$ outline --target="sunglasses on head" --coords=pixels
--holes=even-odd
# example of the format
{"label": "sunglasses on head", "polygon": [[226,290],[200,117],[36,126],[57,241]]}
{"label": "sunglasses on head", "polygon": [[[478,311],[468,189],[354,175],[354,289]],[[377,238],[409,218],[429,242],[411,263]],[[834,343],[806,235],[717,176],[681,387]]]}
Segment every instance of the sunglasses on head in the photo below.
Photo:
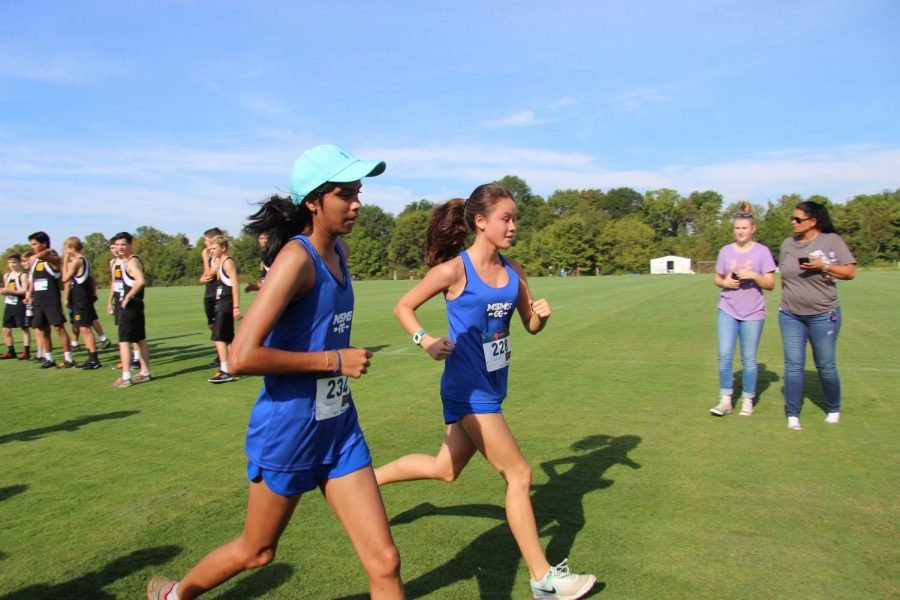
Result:
{"label": "sunglasses on head", "polygon": [[791,221],[797,224],[799,224],[808,220],[812,219],[812,217],[802,218],[794,216],[791,216]]}
{"label": "sunglasses on head", "polygon": [[753,218],[753,214],[751,212],[739,211],[741,212],[736,212],[733,214],[733,218]]}

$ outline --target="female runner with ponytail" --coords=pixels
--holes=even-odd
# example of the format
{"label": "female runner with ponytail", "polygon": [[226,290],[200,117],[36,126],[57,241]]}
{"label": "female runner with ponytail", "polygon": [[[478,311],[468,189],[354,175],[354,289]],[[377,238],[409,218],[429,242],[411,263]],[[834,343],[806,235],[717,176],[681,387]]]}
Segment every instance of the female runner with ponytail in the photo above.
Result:
{"label": "female runner with ponytail", "polygon": [[[552,312],[546,299],[533,299],[521,265],[499,253],[511,247],[516,228],[516,204],[509,190],[494,183],[478,186],[467,200],[455,199],[435,209],[426,232],[426,256],[430,269],[423,280],[401,298],[394,312],[403,327],[434,360],[446,360],[440,387],[446,431],[438,455],[410,454],[376,469],[378,484],[424,479],[454,481],[478,450],[506,481],[506,514],[509,525],[529,570],[534,598],[578,599],[588,592],[596,581],[595,576],[570,574],[566,560],[552,568],[541,547],[530,497],[531,470],[502,414],[501,404],[506,395],[510,356],[509,328],[513,311],[517,310],[526,330],[534,335],[543,329]],[[431,337],[417,319],[416,310],[438,293],[445,297],[450,331],[447,337]],[[473,245],[463,251],[465,239],[473,230],[475,234]]]}

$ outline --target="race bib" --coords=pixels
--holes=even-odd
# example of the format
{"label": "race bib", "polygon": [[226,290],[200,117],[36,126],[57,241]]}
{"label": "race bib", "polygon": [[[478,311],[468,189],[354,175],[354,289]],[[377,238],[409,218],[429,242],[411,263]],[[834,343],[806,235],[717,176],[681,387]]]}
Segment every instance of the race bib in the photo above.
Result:
{"label": "race bib", "polygon": [[35,279],[33,285],[34,291],[48,291],[48,281],[45,279]]}
{"label": "race bib", "polygon": [[114,284],[114,290],[117,294],[121,295],[124,290],[124,282],[122,281],[115,281]]}
{"label": "race bib", "polygon": [[349,376],[337,375],[339,376],[323,376],[317,379],[316,400],[316,422],[336,417],[350,408]]}
{"label": "race bib", "polygon": [[17,305],[19,301],[19,297],[14,295],[6,295],[5,298],[5,304],[10,305]]}
{"label": "race bib", "polygon": [[220,285],[216,287],[216,290],[215,299],[218,300],[222,297],[223,287],[224,286]]}
{"label": "race bib", "polygon": [[482,334],[483,349],[487,371],[492,372],[507,367],[510,361],[511,352],[508,332],[497,332],[490,335],[486,335]]}

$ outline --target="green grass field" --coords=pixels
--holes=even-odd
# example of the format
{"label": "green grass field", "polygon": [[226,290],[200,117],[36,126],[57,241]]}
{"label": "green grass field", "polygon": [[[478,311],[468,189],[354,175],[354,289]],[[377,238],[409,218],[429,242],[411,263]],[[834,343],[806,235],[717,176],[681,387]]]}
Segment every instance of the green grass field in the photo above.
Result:
{"label": "green grass field", "polygon": [[[755,416],[714,418],[707,411],[717,400],[715,309],[717,290],[707,276],[534,279],[533,291],[549,299],[555,312],[546,330],[536,337],[516,330],[506,416],[534,470],[534,508],[551,562],[569,557],[574,570],[597,574],[596,598],[900,598],[898,391],[900,387],[900,276],[895,272],[861,272],[855,281],[839,285],[844,315],[838,361],[844,389],[843,423],[825,425],[821,392],[809,357],[802,433],[785,428],[781,392],[782,355],[776,315],[778,292],[768,294],[769,314],[760,349],[760,400]],[[148,289],[148,328],[154,381],[123,390],[113,389],[115,354],[105,350],[101,371],[45,370],[17,361],[0,362],[0,599],[142,598],[145,581],[154,571],[181,577],[202,555],[241,532],[246,498],[244,438],[249,412],[261,384],[258,377],[216,387],[206,382],[213,353],[202,315],[200,288]],[[410,597],[457,598],[528,598],[528,576],[503,519],[503,480],[477,457],[456,483],[414,482],[382,488]],[[411,282],[356,282],[354,343],[375,351],[370,374],[351,385],[376,465],[408,452],[434,452],[443,434],[438,388],[441,368],[411,343],[390,312]],[[366,579],[346,536],[317,492],[304,497],[271,566],[241,576],[207,596],[219,599],[356,597],[366,592]],[[442,303],[435,299],[419,312],[432,333],[446,328]]]}

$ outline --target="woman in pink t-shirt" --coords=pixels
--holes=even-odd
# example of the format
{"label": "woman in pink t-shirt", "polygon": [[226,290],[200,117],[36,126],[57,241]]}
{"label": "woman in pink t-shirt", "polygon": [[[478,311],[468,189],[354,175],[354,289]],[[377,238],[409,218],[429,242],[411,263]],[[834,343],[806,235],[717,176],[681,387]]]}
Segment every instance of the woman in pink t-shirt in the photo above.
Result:
{"label": "woman in pink t-shirt", "polygon": [[717,260],[715,282],[722,289],[718,306],[718,365],[720,389],[719,403],[710,409],[710,413],[717,416],[729,415],[733,410],[733,357],[738,337],[740,337],[742,369],[742,392],[743,402],[739,415],[752,416],[756,396],[757,366],[756,356],[765,317],[765,301],[762,290],[773,290],[775,282],[774,273],[776,267],[770,249],[752,239],[756,229],[750,202],[742,202],[733,219],[735,242],[727,245],[720,249]]}

